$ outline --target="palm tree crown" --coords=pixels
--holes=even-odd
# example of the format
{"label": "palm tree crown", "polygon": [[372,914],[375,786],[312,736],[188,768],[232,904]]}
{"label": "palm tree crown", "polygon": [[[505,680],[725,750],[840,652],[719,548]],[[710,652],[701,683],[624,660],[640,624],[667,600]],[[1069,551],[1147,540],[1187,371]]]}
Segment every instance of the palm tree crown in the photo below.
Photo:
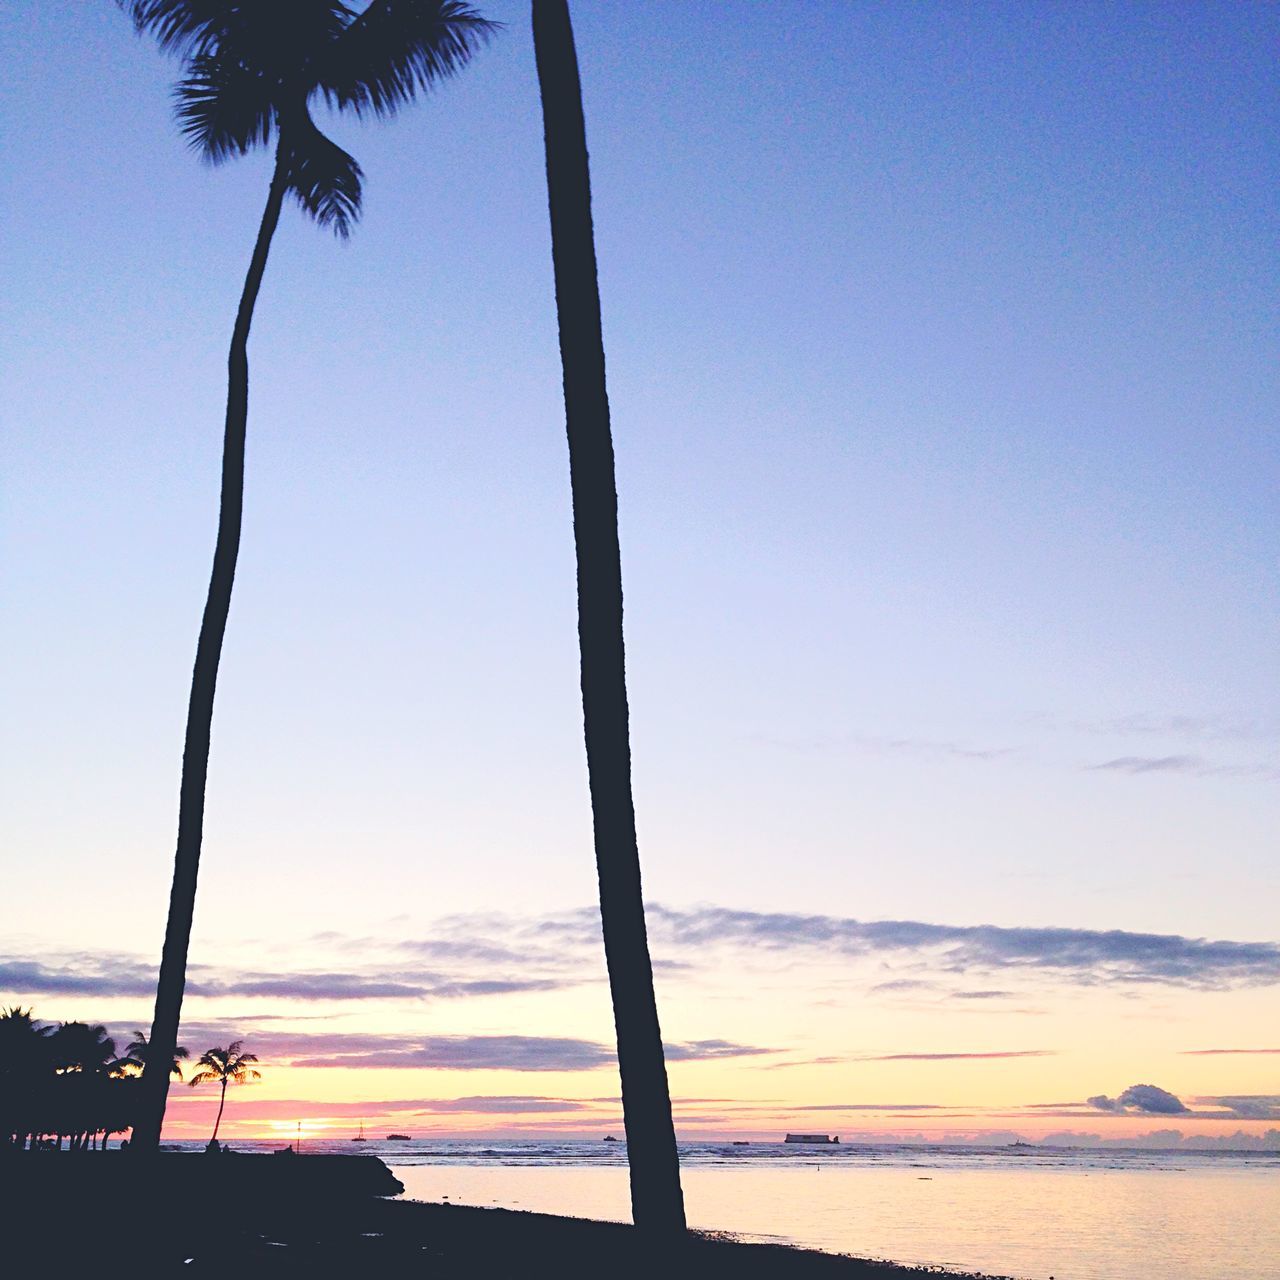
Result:
{"label": "palm tree crown", "polygon": [[224,1086],[228,1083],[242,1083],[261,1078],[260,1073],[248,1065],[258,1061],[256,1055],[241,1053],[242,1042],[234,1042],[226,1048],[214,1047],[203,1053],[196,1064],[200,1069],[195,1072],[188,1083],[192,1087],[207,1083],[216,1082]]}
{"label": "palm tree crown", "polygon": [[118,0],[128,11],[138,31],[153,34],[164,49],[182,56],[184,74],[175,91],[178,120],[193,147],[215,164],[278,139],[279,157],[287,172],[288,191],[316,221],[347,237],[361,207],[361,169],[354,159],[321,132],[310,114],[310,102],[318,95],[333,107],[361,114],[390,115],[439,80],[457,74],[496,26],[459,0],[376,0],[362,14],[335,0]]}
{"label": "palm tree crown", "polygon": [[[121,1061],[141,1068],[145,1067],[149,1048],[149,1041],[146,1031],[136,1029],[133,1033],[134,1039],[126,1048],[127,1057]],[[178,1079],[182,1079],[181,1061],[190,1058],[189,1050],[184,1046],[176,1046],[172,1056],[171,1074]]]}

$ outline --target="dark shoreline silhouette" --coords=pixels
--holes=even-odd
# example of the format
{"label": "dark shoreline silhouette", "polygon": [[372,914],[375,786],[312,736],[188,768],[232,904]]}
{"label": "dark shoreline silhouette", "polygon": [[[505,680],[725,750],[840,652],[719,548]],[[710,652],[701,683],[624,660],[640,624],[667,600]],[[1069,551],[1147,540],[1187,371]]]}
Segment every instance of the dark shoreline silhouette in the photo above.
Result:
{"label": "dark shoreline silhouette", "polygon": [[635,1226],[508,1210],[397,1201],[402,1186],[378,1158],[363,1156],[202,1155],[165,1152],[133,1156],[112,1152],[98,1157],[0,1156],[0,1203],[23,1230],[6,1239],[5,1260],[12,1267],[29,1266],[35,1274],[49,1274],[50,1247],[71,1234],[81,1240],[129,1240],[131,1267],[149,1267],[154,1274],[272,1276],[372,1275],[406,1267],[404,1274],[486,1277],[591,1277],[607,1274],[617,1280],[654,1276],[829,1278],[833,1280],[907,1280],[912,1277],[973,1275],[870,1261],[695,1232],[664,1245]]}

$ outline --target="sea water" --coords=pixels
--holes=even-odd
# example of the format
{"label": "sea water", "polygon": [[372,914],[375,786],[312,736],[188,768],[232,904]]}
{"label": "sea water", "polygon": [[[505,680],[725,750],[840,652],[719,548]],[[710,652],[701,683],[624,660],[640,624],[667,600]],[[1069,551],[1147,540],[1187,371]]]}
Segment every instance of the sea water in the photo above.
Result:
{"label": "sea water", "polygon": [[[823,1147],[681,1143],[682,1177],[690,1226],[754,1240],[780,1241],[840,1253],[1041,1280],[1280,1280],[1280,1153],[871,1145]],[[408,1143],[303,1141],[303,1151],[376,1154],[394,1168],[409,1198],[623,1221],[629,1218],[625,1143],[418,1140]],[[282,1144],[236,1143],[237,1150],[269,1149]]]}

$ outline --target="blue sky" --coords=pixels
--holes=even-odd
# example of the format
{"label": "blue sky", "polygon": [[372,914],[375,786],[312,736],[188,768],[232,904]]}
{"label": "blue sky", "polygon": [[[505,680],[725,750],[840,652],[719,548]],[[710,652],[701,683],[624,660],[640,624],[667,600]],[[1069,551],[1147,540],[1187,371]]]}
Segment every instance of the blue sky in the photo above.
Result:
{"label": "blue sky", "polygon": [[[577,4],[620,487],[638,810],[647,889],[660,902],[979,925],[1121,929],[1244,940],[1273,939],[1280,734],[1276,655],[1275,6]],[[390,125],[333,125],[366,170],[366,217],[346,246],[286,212],[254,321],[246,531],[218,696],[197,946],[485,909],[534,913],[579,907],[595,895],[577,693],[572,550],[537,97],[524,5],[486,8],[509,25],[462,78]],[[158,949],[168,883],[187,683],[213,539],[227,336],[267,182],[266,156],[211,171],[183,150],[167,106],[173,68],[106,4],[6,8],[4,367],[5,814],[11,852],[4,932],[35,945]]]}

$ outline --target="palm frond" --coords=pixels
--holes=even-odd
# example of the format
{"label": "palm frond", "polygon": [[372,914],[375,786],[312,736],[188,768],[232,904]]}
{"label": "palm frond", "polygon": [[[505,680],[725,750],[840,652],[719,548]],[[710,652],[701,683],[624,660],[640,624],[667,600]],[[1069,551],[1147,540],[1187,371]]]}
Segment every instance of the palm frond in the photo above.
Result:
{"label": "palm frond", "polygon": [[[362,187],[362,172],[355,159],[330,140],[304,115],[297,123],[290,125],[287,140],[290,151],[290,189],[304,210],[323,226],[330,227],[341,238],[347,238],[361,211]],[[245,1058],[257,1061],[251,1054]]]}
{"label": "palm frond", "polygon": [[175,86],[176,113],[181,129],[191,146],[215,164],[269,142],[275,117],[273,94],[276,87],[265,76],[242,61],[211,53],[198,53],[189,60],[186,77]]}
{"label": "palm frond", "polygon": [[456,74],[499,27],[459,0],[377,0],[349,25],[344,33],[320,54],[314,69],[317,86],[333,106],[388,116],[439,81]]}
{"label": "palm frond", "polygon": [[116,0],[130,15],[137,33],[153,35],[164,51],[177,53],[202,51],[215,41],[235,22],[240,5],[231,0]]}
{"label": "palm frond", "polygon": [[218,1081],[220,1077],[214,1070],[202,1070],[195,1073],[187,1082],[190,1087],[194,1087],[201,1084]]}

